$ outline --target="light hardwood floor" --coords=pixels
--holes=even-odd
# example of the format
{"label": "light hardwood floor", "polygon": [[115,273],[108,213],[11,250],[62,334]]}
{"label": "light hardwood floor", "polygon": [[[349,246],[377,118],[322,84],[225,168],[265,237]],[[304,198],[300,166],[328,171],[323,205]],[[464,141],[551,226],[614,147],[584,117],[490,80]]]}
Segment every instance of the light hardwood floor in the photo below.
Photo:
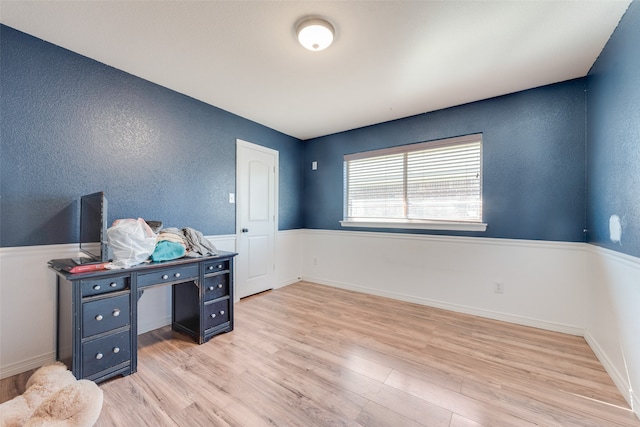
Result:
{"label": "light hardwood floor", "polygon": [[[236,304],[235,330],[200,346],[167,327],[139,336],[138,373],[103,383],[104,407],[97,426],[387,426],[640,426],[640,421],[635,417],[583,338],[531,328],[303,282],[248,298]],[[0,402],[21,392],[30,372],[0,381]]]}

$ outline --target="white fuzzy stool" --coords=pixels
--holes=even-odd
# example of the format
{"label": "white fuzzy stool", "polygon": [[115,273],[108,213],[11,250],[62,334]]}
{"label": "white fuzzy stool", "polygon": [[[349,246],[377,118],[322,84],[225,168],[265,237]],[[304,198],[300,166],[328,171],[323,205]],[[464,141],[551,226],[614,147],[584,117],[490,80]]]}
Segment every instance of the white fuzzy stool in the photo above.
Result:
{"label": "white fuzzy stool", "polygon": [[38,369],[29,379],[24,393],[0,405],[0,427],[90,427],[94,425],[101,412],[103,400],[103,392],[94,382],[87,380],[77,380],[64,364],[55,361]]}

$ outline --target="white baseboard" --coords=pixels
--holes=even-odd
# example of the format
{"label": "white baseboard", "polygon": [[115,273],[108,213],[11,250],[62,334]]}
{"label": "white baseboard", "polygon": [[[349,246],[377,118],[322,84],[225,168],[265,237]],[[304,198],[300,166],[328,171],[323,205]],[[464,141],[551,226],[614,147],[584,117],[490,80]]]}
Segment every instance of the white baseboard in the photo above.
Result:
{"label": "white baseboard", "polygon": [[573,325],[568,325],[544,321],[486,310],[438,301],[425,298],[384,291],[341,283],[327,281],[319,278],[309,277],[304,277],[303,280],[311,282],[357,292],[370,294],[393,299],[461,313],[468,314],[490,319],[557,332],[578,336],[584,336],[584,329]]}
{"label": "white baseboard", "polygon": [[632,408],[633,409],[632,403],[633,399],[628,379],[626,376],[622,375],[611,361],[606,353],[599,344],[589,332],[590,331],[585,331],[584,337],[587,343],[590,347],[622,395]]}
{"label": "white baseboard", "polygon": [[284,287],[298,282],[302,280],[302,278],[300,277],[294,277],[296,278],[291,278],[286,280],[280,281],[277,283],[274,289],[278,289]]}
{"label": "white baseboard", "polygon": [[32,369],[36,369],[48,363],[56,361],[56,356],[55,352],[52,352],[29,358],[22,361],[6,365],[0,366],[0,379],[2,379],[28,371]]}

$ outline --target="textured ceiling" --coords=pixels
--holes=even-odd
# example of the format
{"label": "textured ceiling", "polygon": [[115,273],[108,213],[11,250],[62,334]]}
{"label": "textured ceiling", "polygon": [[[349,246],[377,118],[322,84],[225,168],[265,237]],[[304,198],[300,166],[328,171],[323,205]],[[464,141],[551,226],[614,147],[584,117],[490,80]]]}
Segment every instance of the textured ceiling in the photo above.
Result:
{"label": "textured ceiling", "polygon": [[[161,1],[0,1],[0,22],[9,26],[300,139],[306,139],[585,76],[631,2],[611,0],[585,1]],[[327,17],[336,27],[335,44],[321,52],[307,51],[296,42],[294,24],[309,14]]]}

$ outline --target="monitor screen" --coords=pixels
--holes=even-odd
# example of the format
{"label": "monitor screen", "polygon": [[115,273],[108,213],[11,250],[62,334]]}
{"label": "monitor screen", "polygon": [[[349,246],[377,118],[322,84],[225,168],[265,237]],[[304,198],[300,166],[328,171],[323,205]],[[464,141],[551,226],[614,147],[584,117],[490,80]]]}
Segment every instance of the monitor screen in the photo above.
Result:
{"label": "monitor screen", "polygon": [[80,250],[86,255],[96,262],[104,262],[108,261],[108,253],[106,241],[107,219],[107,201],[103,192],[98,192],[81,197],[80,210]]}

